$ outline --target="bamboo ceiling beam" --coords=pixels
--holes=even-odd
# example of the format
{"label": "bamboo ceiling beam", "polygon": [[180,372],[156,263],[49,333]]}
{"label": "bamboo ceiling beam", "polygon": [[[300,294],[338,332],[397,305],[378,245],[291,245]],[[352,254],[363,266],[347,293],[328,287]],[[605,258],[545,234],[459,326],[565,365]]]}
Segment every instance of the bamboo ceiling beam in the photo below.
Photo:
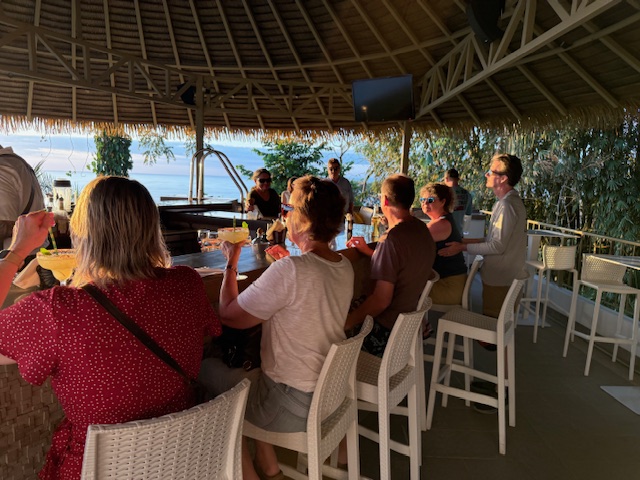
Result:
{"label": "bamboo ceiling beam", "polygon": [[[351,36],[348,32],[340,18],[335,12],[332,6],[326,0],[322,0],[323,4],[340,32],[361,66],[370,79],[374,76],[367,64],[361,57],[359,50],[356,46]],[[332,64],[336,65],[335,60]]]}
{"label": "bamboo ceiling beam", "polygon": [[[199,17],[196,5],[194,4],[194,0],[189,0],[190,10],[191,8],[192,16],[194,22],[204,57],[207,64],[207,70],[209,75],[214,76],[216,71],[213,66],[213,64],[205,38]],[[223,113],[223,119],[225,124],[228,129],[233,129],[228,115]],[[213,88],[218,92],[218,85],[215,79],[212,83]]]}
{"label": "bamboo ceiling beam", "polygon": [[[136,23],[138,30],[138,36],[140,43],[141,52],[143,60],[148,60],[147,51],[145,40],[141,14],[140,9],[139,0],[134,0],[134,6],[136,17]],[[154,126],[158,126],[158,120],[154,101],[150,98],[149,103]],[[149,73],[147,69],[149,67],[144,67],[148,74]],[[151,90],[151,84],[150,86],[148,82],[148,86]]]}
{"label": "bamboo ceiling beam", "polygon": [[[302,14],[305,21],[316,41],[325,58],[329,63],[336,78],[340,83],[344,83],[343,79],[338,69],[332,64],[331,57],[314,24],[302,2],[296,0],[296,5]],[[321,102],[317,103],[322,114],[326,116],[326,124],[328,129],[332,131],[333,127],[329,117]],[[295,57],[306,80],[311,80],[307,72],[300,61],[299,57],[297,54]],[[283,25],[283,32],[287,32],[287,37],[289,35],[287,30]],[[293,42],[290,43],[290,48],[295,49]],[[316,93],[315,88],[312,89],[312,93]],[[281,17],[279,13],[277,17]]]}
{"label": "bamboo ceiling beam", "polygon": [[[73,0],[71,6],[72,10],[72,14],[71,27],[72,25],[71,37],[75,39],[81,36],[82,26],[80,15],[80,9],[79,0]],[[77,98],[77,87],[73,86],[71,87],[72,103],[72,119],[75,123],[78,117],[77,116],[78,103]],[[72,57],[72,61],[71,63],[74,70],[77,68],[77,45],[71,45]]]}
{"label": "bamboo ceiling beam", "polygon": [[[243,7],[251,25],[262,52],[271,71],[273,78],[280,81],[279,75],[275,69],[273,62],[264,42],[260,31],[253,15],[246,1],[247,0],[242,0]],[[292,121],[296,130],[300,129],[298,121],[292,116]],[[288,98],[284,100],[286,105],[291,109],[292,107],[292,102]],[[284,94],[284,90],[281,84],[277,87],[281,94]]]}
{"label": "bamboo ceiling beam", "polygon": [[[380,33],[371,20],[364,9],[360,6],[359,0],[351,0],[351,2],[354,6],[372,33],[376,38],[381,46],[382,46],[388,57],[396,66],[400,74],[406,74],[407,72],[406,68],[402,65],[394,54],[392,54],[391,50],[384,38]],[[414,51],[415,47],[414,45],[412,51]]]}
{"label": "bamboo ceiling beam", "polygon": [[[239,53],[226,15],[222,4],[220,0],[216,0],[216,5],[221,17],[225,31],[237,65],[240,70],[242,76],[245,80],[247,77],[246,73],[243,68],[243,63]],[[249,99],[255,111],[258,112],[258,107],[255,98],[251,98],[251,91],[248,92]],[[265,130],[265,124],[261,115],[257,114],[256,117],[261,129]]]}
{"label": "bamboo ceiling beam", "polygon": [[[179,79],[181,84],[185,82],[185,78],[181,71],[181,62],[176,42],[175,35],[172,24],[171,17],[167,0],[162,0],[163,6],[163,10],[165,15],[165,19],[172,49],[173,55],[175,61],[175,65],[180,72],[179,75]],[[191,128],[196,130],[196,119],[194,118],[192,110],[188,108],[187,112]]]}
{"label": "bamboo ceiling beam", "polygon": [[407,36],[413,45],[422,56],[433,66],[436,62],[431,54],[426,50],[422,48],[417,47],[419,41],[413,33],[408,26],[402,19],[398,13],[396,8],[387,0],[382,0],[382,2],[390,13],[396,22]]}
{"label": "bamboo ceiling beam", "polygon": [[[446,85],[437,85],[439,92],[438,98],[434,101],[429,101],[426,97],[422,96],[417,117],[422,117],[437,107],[480,82],[485,80],[497,72],[513,66],[522,59],[543,47],[562,35],[572,30],[615,5],[619,0],[596,0],[588,4],[579,6],[575,14],[570,16],[542,34],[528,42],[522,40],[520,48],[508,53],[499,46],[490,51],[486,68],[474,71],[470,77],[466,78],[453,88],[447,89]],[[471,35],[455,48],[424,76],[423,85],[440,81],[436,73],[444,68],[449,62],[452,55],[458,55],[458,61],[461,57],[458,47],[472,43]],[[511,35],[515,35],[518,30],[509,24],[506,29]],[[509,22],[521,22],[521,17],[513,15]],[[485,56],[484,52],[476,50],[475,55],[482,60]],[[534,5],[531,0],[527,0],[532,10]]]}
{"label": "bamboo ceiling beam", "polygon": [[[109,51],[112,51],[112,46],[109,10],[108,0],[103,0],[103,4],[105,23],[106,46]],[[112,104],[112,108],[114,123],[117,127],[119,125],[117,95],[114,93],[112,93],[111,98]],[[111,87],[115,89],[115,76],[111,74],[109,79]],[[110,52],[108,55],[108,62],[110,66],[113,61],[113,56]]]}

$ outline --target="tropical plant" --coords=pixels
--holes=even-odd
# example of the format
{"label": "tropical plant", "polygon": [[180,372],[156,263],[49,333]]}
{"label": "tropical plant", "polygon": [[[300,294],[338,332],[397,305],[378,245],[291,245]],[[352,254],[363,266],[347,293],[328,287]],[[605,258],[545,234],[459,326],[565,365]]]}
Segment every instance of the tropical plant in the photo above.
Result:
{"label": "tropical plant", "polygon": [[109,133],[103,130],[100,134],[97,134],[94,138],[96,146],[96,152],[94,160],[86,167],[98,175],[114,175],[127,177],[130,169],[133,167],[133,163],[130,151],[131,139],[118,133]]}
{"label": "tropical plant", "polygon": [[139,136],[139,144],[142,150],[144,160],[144,164],[151,165],[155,164],[162,157],[166,158],[167,163],[175,159],[172,147],[166,144],[165,138],[158,133],[150,130],[141,133]]}
{"label": "tropical plant", "polygon": [[44,195],[52,194],[53,190],[52,189],[54,179],[51,174],[47,173],[43,170],[44,160],[40,160],[33,168],[33,169],[39,184]]}
{"label": "tropical plant", "polygon": [[[438,134],[414,133],[411,144],[409,174],[415,180],[417,189],[425,183],[441,180],[445,171],[453,167],[459,171],[462,184],[473,193],[475,208],[490,209],[495,200],[493,193],[485,187],[484,173],[494,152],[507,152],[519,156],[523,163],[523,176],[517,187],[524,201],[530,219],[631,240],[640,239],[640,203],[637,198],[640,187],[640,164],[637,157],[640,146],[640,128],[636,119],[630,116],[618,126],[582,128],[571,125],[555,129],[526,129],[520,128],[502,129],[474,128],[468,131],[442,129]],[[399,133],[371,139],[359,149],[370,163],[368,174],[373,180],[368,191],[362,194],[364,199],[379,191],[380,181],[391,174],[399,171],[401,137]]]}

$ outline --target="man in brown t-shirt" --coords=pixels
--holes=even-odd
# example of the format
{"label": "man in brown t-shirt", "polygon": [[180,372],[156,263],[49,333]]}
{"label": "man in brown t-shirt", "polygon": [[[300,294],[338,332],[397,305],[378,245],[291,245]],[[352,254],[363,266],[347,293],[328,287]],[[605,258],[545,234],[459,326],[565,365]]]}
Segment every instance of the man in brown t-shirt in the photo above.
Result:
{"label": "man in brown t-shirt", "polygon": [[426,225],[420,220],[411,215],[411,209],[415,196],[415,188],[413,180],[406,175],[396,174],[388,178],[383,182],[381,190],[381,209],[388,222],[389,228],[379,241],[374,251],[370,248],[362,237],[354,237],[349,241],[348,245],[371,257],[371,268],[372,290],[366,300],[357,308],[349,314],[345,328],[348,330],[361,324],[367,315],[372,315],[375,321],[373,331],[365,340],[363,350],[378,356],[382,356],[391,331],[399,313],[414,311],[425,284],[430,277],[435,255],[435,243]]}

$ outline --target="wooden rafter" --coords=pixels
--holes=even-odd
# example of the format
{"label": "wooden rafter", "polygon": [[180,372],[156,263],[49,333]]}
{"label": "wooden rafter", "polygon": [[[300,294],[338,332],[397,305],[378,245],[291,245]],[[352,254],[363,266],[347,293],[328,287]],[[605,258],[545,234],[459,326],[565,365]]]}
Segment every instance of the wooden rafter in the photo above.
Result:
{"label": "wooden rafter", "polygon": [[[508,52],[508,48],[516,34],[527,30],[515,28],[525,20],[525,11],[529,15],[534,15],[535,5],[531,0],[526,1],[526,9],[519,5],[525,3],[524,0],[519,3],[515,13],[510,19],[503,38],[497,46],[492,46],[488,53],[483,49],[479,49],[477,42],[472,41],[475,36],[471,34],[459,44],[424,76],[422,83],[424,92],[429,92],[429,95],[422,95],[417,116],[419,118],[429,113],[440,105],[496,73],[504,69],[514,66],[518,61],[535,52],[562,35],[570,31],[616,4],[619,0],[595,0],[588,4],[583,3],[577,6],[575,11],[568,16],[562,16],[557,24],[537,37],[529,39],[521,37],[518,48]],[[478,59],[483,66],[482,70],[475,69],[460,78],[456,85],[448,85],[440,80],[444,77],[444,72],[450,64],[468,60],[462,53],[465,48],[472,48],[474,56]],[[436,100],[432,100],[434,90],[438,92]]]}
{"label": "wooden rafter", "polygon": [[[222,4],[220,0],[216,0],[216,5],[221,17],[229,43],[232,49],[238,68],[243,79],[247,79],[247,75],[243,67],[243,63],[238,51],[229,23]],[[247,95],[252,106],[255,112],[258,112],[258,106],[255,99],[251,97],[252,91],[248,89]],[[265,124],[261,115],[257,113],[257,119],[261,129],[265,129]]]}
{"label": "wooden rafter", "polygon": [[[391,50],[386,40],[374,25],[366,11],[360,4],[360,0],[351,0],[352,3],[379,43],[387,54],[389,58],[396,66],[400,74],[406,74],[407,70],[400,62],[395,54],[392,54]],[[415,44],[412,48],[415,49]]]}

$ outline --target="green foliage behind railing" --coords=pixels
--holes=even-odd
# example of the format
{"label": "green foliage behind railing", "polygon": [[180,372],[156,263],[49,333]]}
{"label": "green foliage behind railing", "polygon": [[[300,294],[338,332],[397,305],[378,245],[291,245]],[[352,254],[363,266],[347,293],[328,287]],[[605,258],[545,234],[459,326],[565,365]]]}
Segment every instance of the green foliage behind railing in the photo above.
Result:
{"label": "green foliage behind railing", "polygon": [[[636,116],[631,115],[617,127],[598,127],[596,118],[592,127],[582,128],[569,123],[563,128],[522,129],[518,127],[494,129],[486,128],[474,128],[468,131],[442,129],[436,133],[414,133],[411,141],[409,175],[415,180],[417,189],[428,182],[441,181],[447,168],[455,168],[459,171],[462,185],[472,192],[476,209],[490,209],[495,200],[494,193],[486,188],[484,174],[494,153],[503,152],[514,154],[522,159],[524,171],[518,187],[527,209],[528,217],[539,221],[588,232],[606,232],[610,236],[634,241],[640,238],[640,163],[637,158],[640,147],[640,129]],[[402,131],[368,137],[368,142],[358,150],[369,160],[371,176],[377,179],[370,187],[376,194],[379,190],[379,184],[386,176],[399,170],[402,139]]]}

